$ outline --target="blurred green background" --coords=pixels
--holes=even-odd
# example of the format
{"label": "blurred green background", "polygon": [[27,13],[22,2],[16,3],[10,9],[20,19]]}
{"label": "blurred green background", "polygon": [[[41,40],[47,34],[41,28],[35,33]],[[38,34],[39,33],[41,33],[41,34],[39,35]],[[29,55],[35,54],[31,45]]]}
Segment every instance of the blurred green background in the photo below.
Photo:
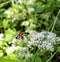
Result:
{"label": "blurred green background", "polygon": [[43,30],[47,30],[51,31],[52,25],[53,25],[56,18],[56,15],[57,17],[58,19],[56,23],[55,27],[53,31],[59,33],[60,33],[59,30],[60,32],[60,27],[59,29],[60,25],[60,15],[59,13],[58,17],[57,14],[60,9],[60,0],[31,0],[33,1],[29,0],[31,1],[27,0],[0,0],[0,32],[6,33],[4,32],[9,29],[17,31],[19,31],[23,32],[31,30],[35,30],[39,31],[39,32]]}
{"label": "blurred green background", "polygon": [[[39,32],[44,31],[51,31],[55,32],[59,37],[60,35],[60,0],[0,0],[0,35],[2,32],[4,36],[3,43],[1,41],[3,40],[0,39],[0,57],[3,57],[5,53],[5,50],[10,46],[6,43],[9,43],[14,37],[15,36],[20,32],[29,32],[31,30],[35,30]],[[14,56],[13,54],[12,56]]]}

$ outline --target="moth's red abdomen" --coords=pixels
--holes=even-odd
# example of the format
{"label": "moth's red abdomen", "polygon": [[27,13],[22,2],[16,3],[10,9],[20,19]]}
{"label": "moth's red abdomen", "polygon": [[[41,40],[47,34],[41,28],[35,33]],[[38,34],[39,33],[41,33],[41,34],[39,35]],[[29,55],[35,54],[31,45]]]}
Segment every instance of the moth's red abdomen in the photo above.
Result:
{"label": "moth's red abdomen", "polygon": [[22,40],[23,38],[23,34],[21,33],[20,32],[19,36]]}

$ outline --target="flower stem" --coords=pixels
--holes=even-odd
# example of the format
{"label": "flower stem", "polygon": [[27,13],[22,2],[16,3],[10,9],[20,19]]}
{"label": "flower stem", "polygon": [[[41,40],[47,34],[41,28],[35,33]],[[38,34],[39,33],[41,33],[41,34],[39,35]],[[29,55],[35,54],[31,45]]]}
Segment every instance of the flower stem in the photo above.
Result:
{"label": "flower stem", "polygon": [[56,52],[45,62],[49,62],[54,56],[57,52],[56,50]]}
{"label": "flower stem", "polygon": [[56,22],[58,18],[57,18],[60,12],[60,10],[59,10],[56,17],[52,27],[51,32],[52,32],[55,26]]}

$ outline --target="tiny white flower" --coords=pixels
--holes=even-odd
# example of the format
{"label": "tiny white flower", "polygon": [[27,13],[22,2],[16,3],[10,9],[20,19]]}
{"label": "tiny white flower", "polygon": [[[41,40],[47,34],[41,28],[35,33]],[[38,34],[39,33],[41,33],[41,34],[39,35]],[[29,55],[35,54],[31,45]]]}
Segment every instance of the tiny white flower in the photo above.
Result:
{"label": "tiny white flower", "polygon": [[28,12],[29,14],[35,11],[34,8],[28,8]]}
{"label": "tiny white flower", "polygon": [[23,0],[18,0],[18,3],[22,4],[23,2]]}
{"label": "tiny white flower", "polygon": [[34,4],[34,0],[28,0],[27,3],[28,4],[34,5],[32,4]]}
{"label": "tiny white flower", "polygon": [[5,15],[6,14],[10,15],[13,14],[13,12],[9,10],[5,11]]}
{"label": "tiny white flower", "polygon": [[13,23],[16,19],[16,18],[15,16],[12,20]]}
{"label": "tiny white flower", "polygon": [[0,40],[3,40],[4,34],[2,33],[0,33]]}
{"label": "tiny white flower", "polygon": [[14,42],[20,41],[20,39],[16,39],[16,35],[11,42],[12,43],[16,43]]}
{"label": "tiny white flower", "polygon": [[30,34],[30,40],[27,45],[29,48],[35,48],[31,46],[35,46],[39,48],[37,49],[39,49],[42,50],[40,49],[47,50],[54,51],[54,45],[58,44],[60,42],[60,38],[55,35],[57,34],[50,32],[41,32],[39,33],[35,31],[32,31]]}
{"label": "tiny white flower", "polygon": [[13,14],[14,13],[10,10],[6,10],[8,11],[5,11],[4,15],[5,13],[9,19]]}
{"label": "tiny white flower", "polygon": [[6,53],[9,54],[10,54],[19,49],[19,46],[12,45],[11,47],[7,48]]}
{"label": "tiny white flower", "polygon": [[32,53],[31,55],[26,47],[20,47],[19,51],[18,55],[19,54],[18,56],[21,58],[29,59],[32,55]]}
{"label": "tiny white flower", "polygon": [[30,54],[28,51],[25,55],[25,58],[28,59],[34,54]]}
{"label": "tiny white flower", "polygon": [[28,26],[29,24],[29,22],[28,21],[24,21],[24,23],[23,21],[21,25],[24,26]]}
{"label": "tiny white flower", "polygon": [[20,53],[24,53],[27,49],[26,47],[20,47]]}

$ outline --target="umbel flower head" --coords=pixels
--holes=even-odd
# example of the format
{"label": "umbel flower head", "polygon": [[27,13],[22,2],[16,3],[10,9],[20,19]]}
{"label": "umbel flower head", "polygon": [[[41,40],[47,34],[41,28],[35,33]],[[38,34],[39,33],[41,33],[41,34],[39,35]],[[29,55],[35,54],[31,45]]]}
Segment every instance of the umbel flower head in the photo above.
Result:
{"label": "umbel flower head", "polygon": [[30,54],[27,47],[20,47],[20,49],[18,55],[20,59],[23,58],[28,59],[33,55],[31,54]]}
{"label": "umbel flower head", "polygon": [[42,51],[42,50],[53,51],[55,50],[54,46],[58,44],[60,42],[60,38],[55,35],[57,34],[50,32],[39,32],[33,31],[30,35],[30,40],[27,45],[29,48],[34,49],[34,47],[36,47]]}

